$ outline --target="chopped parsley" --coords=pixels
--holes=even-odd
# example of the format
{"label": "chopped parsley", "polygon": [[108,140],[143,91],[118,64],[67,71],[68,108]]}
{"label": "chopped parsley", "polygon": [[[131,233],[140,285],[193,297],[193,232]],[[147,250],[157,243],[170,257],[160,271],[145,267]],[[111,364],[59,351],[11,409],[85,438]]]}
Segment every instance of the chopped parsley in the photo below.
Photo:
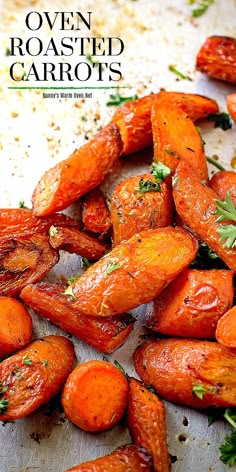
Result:
{"label": "chopped parsley", "polygon": [[135,192],[143,193],[143,194],[147,192],[153,192],[160,191],[160,187],[159,183],[155,183],[150,180],[146,180],[145,182],[143,177],[141,177],[139,181],[139,187]]}
{"label": "chopped parsley", "polygon": [[94,262],[89,261],[87,258],[83,257],[82,258],[82,264],[83,268],[87,268],[91,267],[94,263]]}
{"label": "chopped parsley", "polygon": [[110,263],[109,263],[107,267],[106,274],[110,274],[114,271],[120,268],[121,266],[118,264],[112,262]]}
{"label": "chopped parsley", "polygon": [[52,237],[56,235],[58,231],[56,227],[53,225],[51,225],[49,229],[49,236]]}
{"label": "chopped parsley", "polygon": [[152,166],[152,174],[154,177],[157,183],[159,183],[165,180],[171,173],[171,169],[165,165],[161,162],[157,162],[159,163],[153,163]]}
{"label": "chopped parsley", "polygon": [[65,291],[64,290],[63,294],[66,295],[73,297],[75,300],[76,298],[76,297],[73,291],[73,289],[71,285],[69,285]]}
{"label": "chopped parsley", "polygon": [[44,366],[48,366],[48,360],[44,360],[43,362],[42,360],[42,365]]}
{"label": "chopped parsley", "polygon": [[8,389],[8,387],[7,386],[3,386],[0,390],[0,395],[4,394],[4,392],[5,394]]}
{"label": "chopped parsley", "polygon": [[192,391],[198,398],[202,400],[204,396],[207,392],[207,388],[206,390],[202,384],[197,384],[193,386]]}
{"label": "chopped parsley", "polygon": [[26,206],[24,201],[19,201],[19,208],[24,209],[28,209],[28,207]]}
{"label": "chopped parsley", "polygon": [[23,356],[22,360],[23,364],[28,365],[32,365],[33,362],[31,358],[30,360],[26,354],[25,356]]}
{"label": "chopped parsley", "polygon": [[177,152],[178,151],[173,151],[167,148],[164,150],[167,154],[171,155],[177,159],[180,159],[180,157]]}
{"label": "chopped parsley", "polygon": [[[199,7],[192,10],[192,16],[195,17],[199,17],[203,15],[207,10],[211,4],[213,4],[215,0],[202,0],[200,3]],[[193,4],[193,1],[190,3]]]}
{"label": "chopped parsley", "polygon": [[230,433],[225,436],[224,441],[219,448],[220,452],[221,452],[220,459],[224,464],[229,464],[227,465],[232,466],[236,465],[236,430],[232,430]]}
{"label": "chopped parsley", "polygon": [[124,104],[125,103],[138,99],[138,95],[136,94],[132,96],[124,97],[126,96],[121,96],[118,90],[117,90],[115,94],[112,94],[109,96],[110,100],[105,104],[108,106],[118,106],[118,107]]}
{"label": "chopped parsley", "polygon": [[8,408],[8,400],[6,398],[2,398],[0,401],[0,413],[2,413],[6,412],[6,411]]}
{"label": "chopped parsley", "polygon": [[91,54],[86,54],[86,58],[88,62],[92,65],[99,66],[101,64],[101,69],[102,67],[102,65],[99,61],[94,61],[94,60]]}
{"label": "chopped parsley", "polygon": [[[230,196],[230,191],[227,195],[224,202],[216,199],[215,200],[217,205],[215,215],[219,215],[217,219],[218,222],[229,220],[236,222],[236,209],[232,200]],[[232,248],[236,247],[236,226],[232,224],[228,224],[215,230],[220,236],[219,243],[224,243],[223,246],[225,248]]]}
{"label": "chopped parsley", "polygon": [[220,113],[214,114],[210,114],[208,117],[208,121],[214,122],[215,123],[214,126],[215,128],[220,127],[223,131],[230,129],[232,126],[232,121],[229,114],[224,112]]}
{"label": "chopped parsley", "polygon": [[175,65],[172,64],[168,66],[169,70],[179,77],[179,78],[192,81],[192,78],[186,75],[178,70],[177,69]]}
{"label": "chopped parsley", "polygon": [[208,156],[206,156],[206,159],[207,161],[218,169],[224,171],[226,170],[222,165],[215,160],[215,159]]}

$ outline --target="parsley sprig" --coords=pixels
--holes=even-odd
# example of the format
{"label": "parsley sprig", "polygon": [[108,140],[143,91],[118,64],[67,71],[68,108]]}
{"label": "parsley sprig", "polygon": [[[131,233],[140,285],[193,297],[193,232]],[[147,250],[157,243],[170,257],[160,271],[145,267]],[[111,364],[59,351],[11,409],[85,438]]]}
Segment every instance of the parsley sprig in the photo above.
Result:
{"label": "parsley sprig", "polygon": [[6,398],[2,398],[0,401],[0,413],[4,413],[8,408],[8,400]]}
{"label": "parsley sprig", "polygon": [[210,114],[208,117],[208,121],[211,121],[215,123],[214,126],[215,128],[220,127],[223,131],[230,129],[232,126],[232,121],[229,114],[224,112],[220,113],[214,114]]}
{"label": "parsley sprig", "polygon": [[199,399],[203,400],[204,395],[208,392],[206,388],[201,384],[195,384],[192,389],[192,391]]}
{"label": "parsley sprig", "polygon": [[138,95],[136,94],[132,96],[124,97],[126,96],[121,96],[118,90],[117,90],[115,94],[112,94],[109,96],[110,100],[105,104],[108,106],[120,106],[124,104],[125,103],[138,99]]}
{"label": "parsley sprig", "polygon": [[[215,214],[219,215],[216,222],[221,222],[227,220],[231,221],[236,222],[236,209],[232,200],[230,196],[230,192],[229,191],[224,202],[216,199],[215,200],[217,206]],[[220,237],[219,241],[223,246],[225,248],[232,248],[236,247],[236,226],[232,224],[228,224],[221,227],[216,230]]]}
{"label": "parsley sprig", "polygon": [[230,433],[225,436],[224,441],[219,448],[220,452],[221,452],[220,459],[223,463],[227,464],[230,466],[236,465],[236,408],[227,408],[224,414],[224,418],[230,423],[233,428],[233,429]]}
{"label": "parsley sprig", "polygon": [[112,262],[110,263],[109,263],[107,267],[106,274],[110,274],[114,271],[120,268],[121,266],[118,264]]}
{"label": "parsley sprig", "polygon": [[215,0],[202,0],[198,8],[193,9],[192,11],[192,15],[193,17],[197,17],[201,16],[206,12],[210,5],[214,3]]}
{"label": "parsley sprig", "polygon": [[192,78],[189,76],[183,73],[177,69],[175,65],[172,64],[168,66],[169,70],[179,77],[179,78],[187,80],[192,81]]}
{"label": "parsley sprig", "polygon": [[171,169],[163,164],[162,162],[157,162],[159,163],[153,163],[152,166],[152,174],[155,179],[156,182],[149,180],[144,181],[144,180],[143,176],[139,181],[139,187],[135,192],[143,193],[160,191],[160,186],[159,184],[163,181],[170,175],[171,171]]}

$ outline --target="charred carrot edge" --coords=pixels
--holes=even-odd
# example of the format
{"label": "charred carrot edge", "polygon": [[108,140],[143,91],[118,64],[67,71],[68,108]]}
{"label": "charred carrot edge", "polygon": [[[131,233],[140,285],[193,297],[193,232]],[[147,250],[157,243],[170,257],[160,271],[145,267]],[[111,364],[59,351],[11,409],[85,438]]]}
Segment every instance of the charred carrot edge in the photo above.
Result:
{"label": "charred carrot edge", "polygon": [[99,458],[92,461],[89,461],[66,470],[66,472],[111,472],[115,470],[117,472],[151,472],[153,471],[151,458],[149,454],[145,449],[132,444],[128,444],[120,447],[110,454]]}
{"label": "charred carrot edge", "polygon": [[66,159],[60,162],[55,166],[48,170],[41,178],[34,191],[32,198],[33,211],[34,215],[39,216],[47,215],[65,208],[92,189],[99,185],[113,164],[119,157],[122,151],[122,141],[117,127],[114,123],[107,126],[97,133],[95,137],[89,142],[77,150]]}
{"label": "charred carrot edge", "polygon": [[134,320],[130,314],[124,314],[104,319],[87,316],[79,312],[74,306],[74,304],[70,297],[64,295],[65,288],[58,284],[51,284],[42,282],[37,284],[27,285],[22,291],[20,295],[23,301],[36,311],[39,315],[47,318],[52,322],[56,324],[66,331],[78,337],[96,349],[108,355],[122,345],[133,329]]}
{"label": "charred carrot edge", "polygon": [[232,94],[231,94],[226,97],[227,108],[229,113],[236,124],[236,93]]}
{"label": "charred carrot edge", "polygon": [[13,353],[26,345],[31,341],[33,328],[32,327],[32,320],[30,315],[24,305],[17,300],[9,297],[0,297],[0,312],[1,316],[0,333],[0,359],[1,359]]}
{"label": "charred carrot edge", "polygon": [[233,284],[233,272],[226,270],[206,270],[186,269],[154,300],[154,304],[147,307],[146,316],[146,326],[154,331],[173,336],[200,338],[208,339],[215,338],[215,332],[218,320],[233,304],[234,291]]}
{"label": "charred carrot edge", "polygon": [[126,377],[119,369],[109,362],[98,360],[93,360],[82,363],[75,368],[69,376],[63,389],[61,401],[65,413],[68,419],[83,430],[93,432],[104,431],[112,428],[122,417],[127,406],[128,390],[128,383]]}
{"label": "charred carrot edge", "polygon": [[224,247],[223,243],[219,242],[220,237],[217,231],[228,222],[217,222],[218,216],[216,213],[216,203],[215,201],[218,197],[213,190],[205,185],[205,182],[201,182],[199,178],[188,163],[182,161],[179,165],[175,174],[174,179],[173,195],[177,211],[180,216],[184,221],[192,230],[196,234],[212,249],[216,252],[229,268],[236,272],[236,248],[230,248]]}
{"label": "charred carrot edge", "polygon": [[171,470],[170,463],[170,458],[167,447],[166,440],[166,425],[164,404],[156,395],[149,390],[140,382],[134,378],[130,378],[129,381],[128,408],[128,426],[133,442],[139,446],[143,446],[149,451],[153,458],[154,467],[154,471],[159,472],[168,472]]}
{"label": "charred carrot edge", "polygon": [[133,356],[135,368],[137,373],[143,382],[147,385],[151,385],[160,396],[166,400],[175,403],[202,409],[210,407],[229,407],[236,406],[236,390],[234,373],[236,368],[236,362],[235,349],[229,349],[215,342],[191,339],[170,338],[159,340],[147,341],[141,344],[135,351]]}
{"label": "charred carrot edge", "polygon": [[216,338],[219,343],[222,344],[227,347],[232,348],[236,348],[236,306],[232,308],[221,317],[218,322],[216,332]]}
{"label": "charred carrot edge", "polygon": [[86,258],[91,261],[96,261],[104,255],[106,251],[106,247],[94,237],[92,237],[85,233],[74,228],[60,227],[55,227],[52,233],[50,236],[49,241],[53,248],[58,249],[62,249],[67,252],[71,253],[75,253],[81,256]]}
{"label": "charred carrot edge", "polygon": [[217,195],[220,200],[225,200],[226,197],[229,192],[230,196],[235,206],[236,204],[236,172],[232,171],[219,171],[213,175],[209,183],[209,185],[212,189]]}
{"label": "charred carrot edge", "polygon": [[107,233],[111,226],[111,218],[104,194],[98,187],[94,189],[85,195],[82,201],[82,221],[86,230],[95,233]]}
{"label": "charred carrot edge", "polygon": [[193,167],[201,179],[208,180],[208,175],[207,164],[200,135],[192,121],[187,114],[178,108],[170,108],[167,104],[159,105],[157,103],[153,105],[151,116],[154,146],[154,160],[162,162],[174,171],[175,171],[180,161],[184,160],[192,164]]}
{"label": "charred carrot edge", "polygon": [[46,336],[44,338],[34,341],[14,355],[3,361],[0,365],[0,376],[3,388],[6,391],[1,391],[1,400],[5,398],[5,411],[1,411],[0,416],[0,421],[15,420],[27,416],[52,398],[55,394],[59,392],[73,368],[75,361],[75,356],[72,344],[69,340],[61,336]]}
{"label": "charred carrot edge", "polygon": [[236,84],[236,39],[231,37],[221,36],[213,35],[215,36],[208,37],[204,43],[201,47],[197,55],[196,62],[196,69],[201,72],[205,73],[211,77],[214,78],[231,83]]}

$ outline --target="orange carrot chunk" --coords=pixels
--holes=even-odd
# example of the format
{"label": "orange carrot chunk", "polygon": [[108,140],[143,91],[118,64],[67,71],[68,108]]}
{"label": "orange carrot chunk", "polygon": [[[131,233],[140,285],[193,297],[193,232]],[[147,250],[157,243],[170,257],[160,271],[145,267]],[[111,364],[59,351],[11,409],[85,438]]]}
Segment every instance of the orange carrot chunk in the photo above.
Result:
{"label": "orange carrot chunk", "polygon": [[166,440],[166,425],[164,404],[158,397],[137,380],[130,377],[129,382],[128,409],[128,426],[133,442],[139,446],[143,446],[149,451],[153,458],[154,468],[154,472],[169,472],[171,469],[170,462],[170,458],[167,447]]}
{"label": "orange carrot chunk", "polygon": [[103,193],[99,188],[95,188],[85,195],[82,202],[82,219],[85,229],[93,233],[107,233],[111,226],[111,220],[110,213],[108,209],[105,197]]}
{"label": "orange carrot chunk", "polygon": [[227,107],[228,111],[235,123],[236,123],[236,93],[235,93],[228,95],[226,98]]}
{"label": "orange carrot chunk", "polygon": [[201,47],[197,55],[196,62],[196,69],[201,72],[205,73],[211,77],[217,79],[231,83],[236,84],[236,39],[230,37],[214,35],[207,38],[203,45]]}
{"label": "orange carrot chunk", "polygon": [[34,191],[32,199],[33,209],[33,214],[39,216],[48,215],[54,212],[65,208],[102,182],[106,174],[120,155],[122,151],[122,141],[117,126],[113,123],[104,128],[89,142],[84,145],[73,153],[66,159],[57,164],[42,176]]}
{"label": "orange carrot chunk", "polygon": [[109,430],[120,420],[124,413],[127,404],[128,388],[128,383],[126,377],[118,368],[106,361],[92,360],[81,364],[74,369],[67,380],[62,393],[62,404],[66,415],[70,421],[85,431],[95,432]]}
{"label": "orange carrot chunk", "polygon": [[180,92],[169,92],[164,90],[159,92],[158,97],[158,103],[167,105],[171,108],[179,108],[187,114],[191,120],[195,121],[206,117],[211,114],[215,114],[219,112],[219,108],[217,102],[210,98],[197,94],[186,93]]}
{"label": "orange carrot chunk", "polygon": [[104,255],[106,251],[106,247],[100,242],[96,238],[92,237],[85,233],[74,228],[60,227],[54,227],[50,234],[49,240],[51,245],[54,249],[62,249],[67,252],[71,253],[75,253],[81,256],[86,258],[91,261],[95,261],[99,259]]}
{"label": "orange carrot chunk", "polygon": [[220,200],[224,201],[228,193],[230,193],[230,196],[235,206],[236,206],[236,172],[232,171],[220,171],[216,173],[215,173],[211,179],[209,183],[210,186],[217,195]]}
{"label": "orange carrot chunk", "polygon": [[216,338],[219,343],[227,347],[232,348],[236,348],[236,306],[232,308],[223,315],[219,320],[217,324],[216,334]]}
{"label": "orange carrot chunk", "polygon": [[0,328],[0,359],[1,359],[18,350],[30,342],[32,335],[32,320],[30,315],[22,303],[12,298],[2,296],[0,299],[0,321],[1,319]]}

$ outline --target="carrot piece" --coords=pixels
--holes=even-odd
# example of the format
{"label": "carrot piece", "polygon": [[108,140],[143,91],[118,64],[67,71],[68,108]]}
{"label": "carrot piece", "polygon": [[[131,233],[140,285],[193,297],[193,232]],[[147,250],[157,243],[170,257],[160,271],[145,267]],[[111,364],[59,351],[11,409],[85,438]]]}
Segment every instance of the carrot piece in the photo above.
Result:
{"label": "carrot piece", "polygon": [[236,306],[233,306],[230,310],[225,313],[219,320],[217,324],[216,334],[216,338],[219,343],[227,347],[232,348],[236,348]]}
{"label": "carrot piece", "polygon": [[236,248],[230,248],[224,247],[223,243],[219,242],[220,236],[216,230],[219,229],[228,222],[217,222],[218,216],[215,214],[216,210],[216,203],[215,201],[218,197],[212,189],[206,186],[204,182],[201,182],[196,174],[188,163],[182,161],[178,167],[174,179],[173,195],[177,211],[180,216],[184,221],[202,240],[206,242],[209,247],[215,251],[228,267],[234,271],[236,271]]}
{"label": "carrot piece", "polygon": [[0,377],[4,393],[1,389],[1,402],[6,404],[5,411],[1,408],[0,421],[19,419],[28,415],[50,400],[55,394],[59,392],[73,368],[75,361],[75,356],[72,344],[69,340],[61,336],[46,336],[44,338],[34,341],[17,353],[5,360],[0,365]]}
{"label": "carrot piece", "polygon": [[233,272],[226,270],[203,270],[187,269],[174,281],[154,300],[154,305],[147,307],[147,318],[146,323],[147,327],[155,331],[165,334],[184,337],[205,338],[215,338],[215,332],[217,323],[221,316],[232,306],[234,294],[233,281]]}
{"label": "carrot piece", "polygon": [[1,320],[0,327],[0,359],[1,359],[16,351],[24,346],[29,343],[32,337],[32,320],[30,315],[24,306],[19,301],[12,298],[6,297],[0,297],[0,316]]}
{"label": "carrot piece", "polygon": [[99,458],[76,466],[69,469],[65,472],[134,472],[152,472],[152,461],[150,456],[147,451],[143,448],[131,444],[129,445],[125,445],[118,448],[112,453],[108,455]]}
{"label": "carrot piece", "polygon": [[236,93],[232,93],[234,94],[230,94],[226,97],[227,109],[228,111],[235,123],[236,123]]}
{"label": "carrot piece", "polygon": [[50,246],[47,234],[35,233],[37,234],[22,237],[0,240],[0,295],[13,296],[17,295],[25,285],[38,281],[57,263],[59,258],[58,253]]}
{"label": "carrot piece", "polygon": [[74,152],[66,159],[60,162],[46,172],[41,178],[35,189],[32,197],[33,211],[34,215],[39,216],[49,215],[54,212],[65,208],[92,189],[99,185],[113,164],[119,157],[122,151],[122,141],[117,127],[114,123],[107,126],[97,133],[93,139]]}
{"label": "carrot piece", "polygon": [[77,366],[68,377],[62,393],[62,405],[67,418],[83,430],[93,432],[104,431],[112,428],[122,417],[127,406],[128,390],[128,383],[126,377],[119,369],[109,362],[97,360],[91,360],[83,363]]}
{"label": "carrot piece", "polygon": [[172,108],[178,107],[188,115],[191,120],[195,121],[206,117],[211,114],[215,114],[219,112],[219,108],[216,101],[208,97],[197,94],[178,92],[170,92],[162,90],[158,95],[158,103],[161,105],[166,105]]}
{"label": "carrot piece", "polygon": [[154,472],[168,472],[171,470],[170,463],[170,458],[167,447],[166,440],[166,425],[164,404],[158,397],[137,380],[133,378],[129,378],[128,410],[128,426],[133,442],[139,446],[143,446],[149,451],[153,458],[154,468]]}
{"label": "carrot piece", "polygon": [[169,338],[158,341],[147,341],[141,344],[135,351],[133,356],[136,371],[145,384],[151,385],[161,397],[170,402],[191,406],[196,408],[219,407],[227,407],[236,406],[236,384],[235,380],[236,366],[236,351],[228,349],[215,342],[190,339]]}
{"label": "carrot piece", "polygon": [[169,283],[194,259],[197,249],[197,242],[189,232],[181,228],[168,227],[142,231],[116,247],[91,267],[78,279],[72,283],[71,287],[75,298],[74,305],[79,311],[92,316],[109,316],[125,312],[153,299]]}
{"label": "carrot piece", "polygon": [[8,238],[17,238],[21,236],[26,236],[32,234],[39,233],[43,233],[49,230],[52,225],[59,227],[74,227],[80,230],[80,223],[69,217],[67,215],[55,213],[47,217],[41,217],[41,218],[34,216],[31,210],[27,209],[8,208],[6,209],[0,209],[0,239]]}
{"label": "carrot piece", "polygon": [[201,179],[208,180],[208,175],[207,164],[200,135],[192,121],[187,114],[178,108],[173,108],[167,105],[160,106],[156,103],[153,107],[151,116],[153,133],[154,147],[154,160],[162,162],[174,171],[175,171],[180,161],[183,160],[190,162]]}
{"label": "carrot piece", "polygon": [[209,183],[209,185],[217,195],[219,199],[224,201],[228,193],[230,192],[230,196],[235,206],[236,206],[236,172],[232,171],[220,171],[216,173],[215,173],[211,179]]}
{"label": "carrot piece", "polygon": [[82,203],[82,220],[86,230],[95,233],[107,233],[111,226],[111,220],[110,213],[107,206],[105,197],[103,193],[99,188],[96,188],[84,196]]}
{"label": "carrot piece", "polygon": [[236,84],[236,39],[230,37],[214,35],[207,38],[203,45],[201,47],[197,55],[196,62],[196,69],[201,72],[205,73],[211,77],[214,78],[231,83]]}
{"label": "carrot piece", "polygon": [[100,242],[96,238],[92,237],[85,233],[74,228],[60,227],[54,227],[54,231],[50,233],[49,241],[52,247],[56,249],[62,249],[70,253],[75,253],[90,260],[91,261],[95,261],[99,259],[104,255],[106,251],[106,247]]}
{"label": "carrot piece", "polygon": [[109,354],[122,345],[133,329],[134,321],[131,315],[125,313],[118,316],[106,318],[96,318],[82,314],[74,307],[74,303],[64,294],[65,288],[58,284],[41,283],[37,284],[27,285],[22,291],[20,295],[23,301],[29,305],[33,309],[41,316],[45,317],[66,331],[78,337],[96,349],[104,353]]}
{"label": "carrot piece", "polygon": [[160,183],[160,191],[150,191],[145,193],[139,192],[139,183],[149,181],[156,185],[155,178],[150,174],[145,174],[126,179],[119,184],[115,189],[112,196],[111,205],[111,214],[113,226],[113,246],[115,246],[123,241],[128,239],[138,232],[146,229],[164,227],[172,224],[173,218],[173,204],[172,193],[170,183],[166,180]]}

